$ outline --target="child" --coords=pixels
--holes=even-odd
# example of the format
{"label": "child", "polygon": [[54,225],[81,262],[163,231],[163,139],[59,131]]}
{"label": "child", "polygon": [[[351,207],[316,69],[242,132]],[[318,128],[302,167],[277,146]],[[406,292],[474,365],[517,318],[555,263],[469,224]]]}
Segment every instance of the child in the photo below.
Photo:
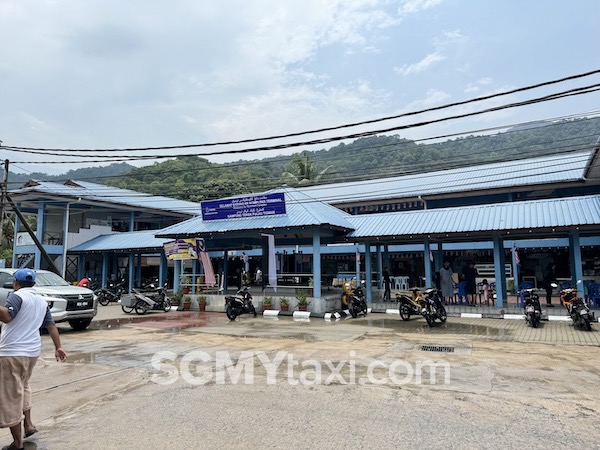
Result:
{"label": "child", "polygon": [[489,285],[487,279],[483,279],[482,281],[483,297],[483,298],[486,302],[486,305],[489,301]]}

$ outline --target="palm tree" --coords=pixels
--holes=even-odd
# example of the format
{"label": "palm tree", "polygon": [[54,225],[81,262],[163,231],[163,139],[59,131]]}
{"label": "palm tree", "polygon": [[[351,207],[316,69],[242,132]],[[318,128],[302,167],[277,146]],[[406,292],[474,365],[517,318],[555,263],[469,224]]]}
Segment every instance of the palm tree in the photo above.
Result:
{"label": "palm tree", "polygon": [[302,154],[295,156],[281,176],[283,182],[289,185],[296,186],[302,186],[314,184],[317,184],[326,173],[332,166],[331,165],[320,171],[318,171],[316,164],[309,157],[308,152],[304,151]]}

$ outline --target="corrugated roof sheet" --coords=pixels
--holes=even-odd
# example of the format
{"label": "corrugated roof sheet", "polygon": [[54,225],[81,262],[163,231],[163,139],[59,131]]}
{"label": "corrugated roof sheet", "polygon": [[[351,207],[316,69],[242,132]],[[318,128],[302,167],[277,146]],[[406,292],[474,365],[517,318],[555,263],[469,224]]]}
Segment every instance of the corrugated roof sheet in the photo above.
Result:
{"label": "corrugated roof sheet", "polygon": [[[330,205],[313,199],[306,194],[294,188],[287,187],[270,190],[265,193],[283,192],[285,196],[286,208],[286,214],[282,215],[220,220],[203,221],[200,216],[193,218],[172,226],[162,229],[157,235],[161,236],[188,235],[195,235],[199,236],[210,233],[219,233],[231,231],[254,230],[285,228],[331,226],[349,231],[352,227],[349,221],[350,215]],[[243,196],[231,197],[238,198]]]}
{"label": "corrugated roof sheet", "polygon": [[538,200],[451,208],[351,216],[349,220],[355,230],[347,235],[349,239],[358,239],[394,236],[417,236],[464,233],[497,232],[519,230],[584,226],[600,226],[600,195],[556,199]]}
{"label": "corrugated roof sheet", "polygon": [[574,181],[582,180],[592,151],[585,151],[551,156],[458,168],[448,170],[425,172],[417,174],[355,182],[340,183],[299,188],[303,192],[315,199],[332,204],[337,204],[371,200],[375,201],[396,198],[414,198],[418,196],[486,190],[510,187]]}
{"label": "corrugated roof sheet", "polygon": [[162,248],[163,244],[171,240],[166,238],[159,238],[155,237],[156,230],[117,233],[98,236],[69,250],[69,252],[88,252],[111,251],[123,251],[128,250]]}
{"label": "corrugated roof sheet", "polygon": [[152,209],[162,211],[171,211],[186,214],[191,216],[201,214],[200,203],[184,201],[161,196],[157,196],[119,188],[81,181],[69,180],[65,184],[43,181],[38,181],[32,180],[25,187],[10,192],[16,194],[31,192],[37,192],[55,195],[86,199],[91,201],[118,204],[140,208]]}

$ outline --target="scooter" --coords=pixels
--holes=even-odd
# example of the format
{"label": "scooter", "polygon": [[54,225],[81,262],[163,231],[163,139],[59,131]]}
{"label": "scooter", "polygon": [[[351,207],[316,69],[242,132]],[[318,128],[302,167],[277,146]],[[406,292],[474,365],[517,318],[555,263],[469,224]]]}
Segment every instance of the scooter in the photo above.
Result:
{"label": "scooter", "polygon": [[537,328],[540,323],[542,314],[540,301],[539,300],[539,296],[534,288],[526,289],[521,292],[524,297],[524,317],[527,323],[531,324],[532,328]]}
{"label": "scooter", "polygon": [[583,299],[579,297],[577,290],[578,289],[572,288],[560,290],[560,296],[561,302],[565,307],[574,324],[583,328],[588,331],[592,331],[591,321],[595,321],[595,314],[589,310],[588,306]]}
{"label": "scooter", "polygon": [[253,314],[254,317],[257,317],[257,313],[252,301],[252,296],[247,287],[237,291],[236,296],[225,296],[225,305],[227,317],[233,322],[237,316],[246,313]]}
{"label": "scooter", "polygon": [[166,287],[158,289],[156,295],[152,296],[149,296],[136,289],[133,289],[131,294],[133,297],[132,301],[133,307],[138,315],[143,315],[152,310],[161,310],[165,312],[170,311],[172,305],[170,300],[166,294]]}

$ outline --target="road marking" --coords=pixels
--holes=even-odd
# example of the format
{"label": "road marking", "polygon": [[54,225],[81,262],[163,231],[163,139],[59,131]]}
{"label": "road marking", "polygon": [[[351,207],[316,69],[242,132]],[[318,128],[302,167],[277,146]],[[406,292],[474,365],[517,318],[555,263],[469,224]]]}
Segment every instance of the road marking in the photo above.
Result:
{"label": "road marking", "polygon": [[559,316],[549,315],[548,318],[549,321],[569,321],[572,319],[568,316]]}
{"label": "road marking", "polygon": [[482,318],[482,314],[480,313],[461,313],[461,318]]}
{"label": "road marking", "polygon": [[524,319],[524,315],[520,314],[504,314],[503,317],[503,319],[517,320],[522,320]]}

